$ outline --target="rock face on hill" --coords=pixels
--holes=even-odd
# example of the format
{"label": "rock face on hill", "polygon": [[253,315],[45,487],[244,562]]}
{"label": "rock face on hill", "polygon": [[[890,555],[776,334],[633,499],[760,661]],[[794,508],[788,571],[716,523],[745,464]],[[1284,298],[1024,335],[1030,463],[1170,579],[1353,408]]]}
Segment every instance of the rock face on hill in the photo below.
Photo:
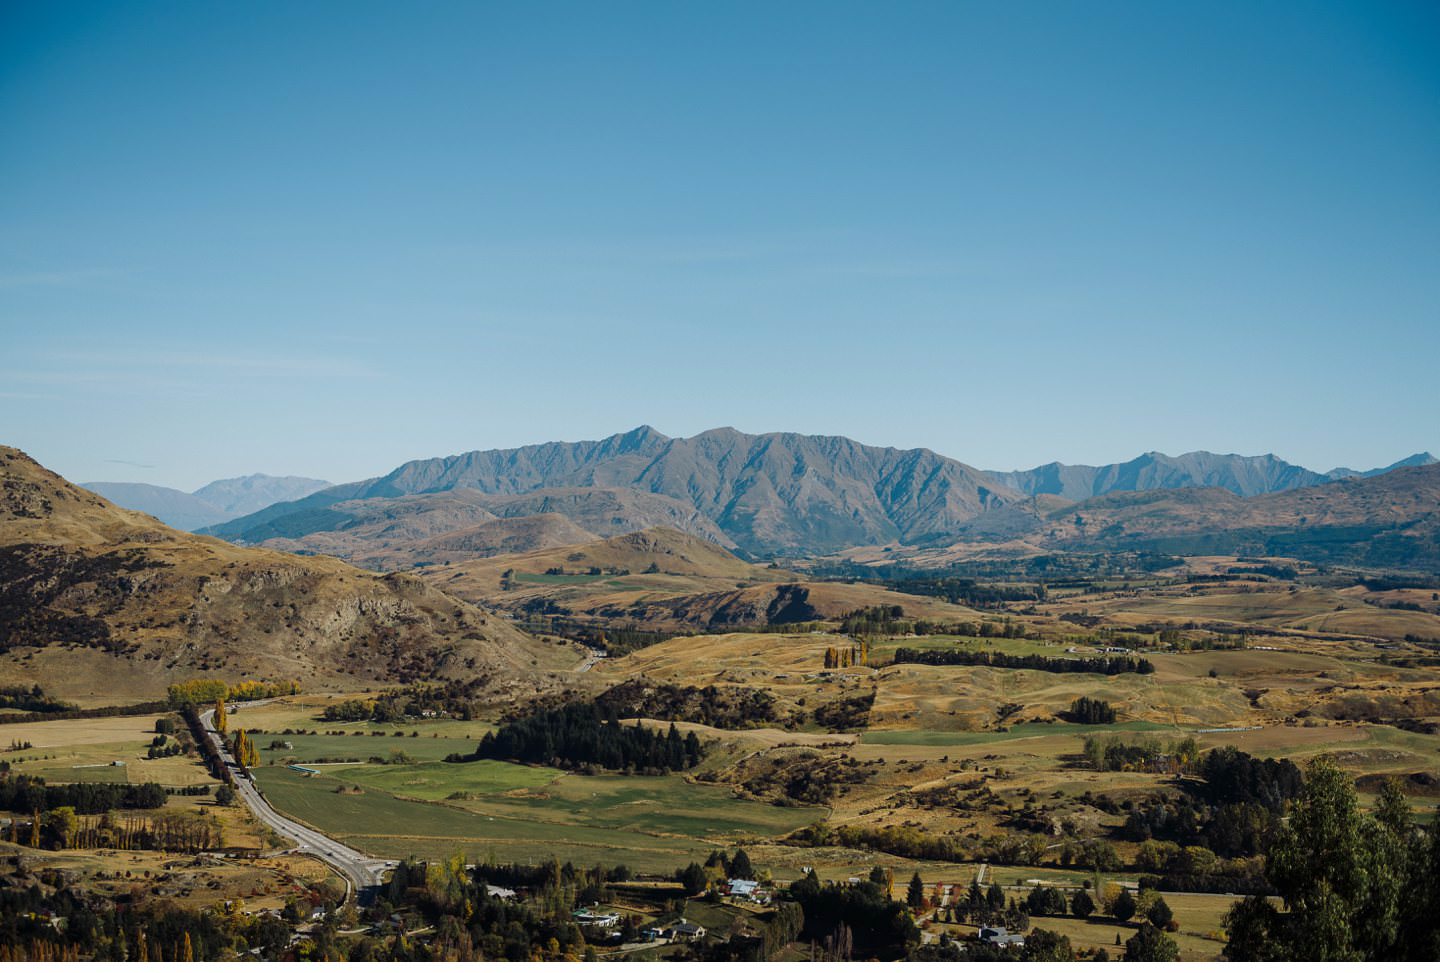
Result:
{"label": "rock face on hill", "polygon": [[671,439],[646,426],[627,433],[596,442],[554,443],[509,450],[489,450],[408,463],[375,480],[333,488],[214,528],[215,535],[254,544],[275,537],[301,537],[318,529],[340,502],[471,489],[508,498],[507,510],[564,513],[582,527],[600,534],[593,523],[562,509],[564,495],[548,491],[627,491],[629,497],[664,497],[681,506],[667,514],[668,521],[629,519],[628,530],[668,524],[756,555],[821,553],[859,544],[887,543],[943,535],[980,513],[1019,497],[1017,492],[990,482],[975,469],[923,449],[903,450],[867,446],[846,438],[789,434],[748,435],[726,427],[685,439]]}
{"label": "rock face on hill", "polygon": [[201,676],[225,680],[294,678],[307,688],[353,688],[425,678],[479,679],[496,692],[534,683],[538,672],[574,664],[570,651],[538,643],[500,619],[457,600],[412,575],[373,575],[333,560],[236,547],[219,540],[179,532],[146,515],[122,509],[46,470],[20,451],[0,445],[0,682],[39,682],[54,694],[81,702],[161,698],[170,683]]}

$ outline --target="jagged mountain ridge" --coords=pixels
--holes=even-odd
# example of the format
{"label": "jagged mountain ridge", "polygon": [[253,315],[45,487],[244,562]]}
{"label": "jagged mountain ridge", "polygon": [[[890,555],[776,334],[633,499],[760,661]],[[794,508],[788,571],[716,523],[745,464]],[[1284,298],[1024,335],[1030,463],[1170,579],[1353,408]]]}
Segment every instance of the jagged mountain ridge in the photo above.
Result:
{"label": "jagged mountain ridge", "polygon": [[710,538],[756,555],[797,554],[944,535],[981,512],[1019,498],[1019,493],[987,481],[976,469],[926,450],[872,447],[841,437],[779,433],[751,435],[727,427],[675,440],[644,426],[600,441],[547,444],[414,461],[376,479],[334,487],[209,529],[218,536],[254,543],[277,537],[301,537],[334,522],[329,509],[347,500],[428,494],[467,488],[518,500],[545,490],[604,488],[668,497],[691,507],[700,517],[716,526]]}

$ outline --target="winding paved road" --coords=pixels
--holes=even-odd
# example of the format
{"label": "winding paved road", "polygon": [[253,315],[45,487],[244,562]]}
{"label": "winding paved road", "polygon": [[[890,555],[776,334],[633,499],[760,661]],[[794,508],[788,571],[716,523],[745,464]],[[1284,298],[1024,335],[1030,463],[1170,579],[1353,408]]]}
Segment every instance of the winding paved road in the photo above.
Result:
{"label": "winding paved road", "polygon": [[[279,834],[294,841],[298,852],[314,855],[338,872],[357,893],[381,883],[385,872],[396,865],[395,861],[376,859],[281,814],[268,804],[253,779],[246,775],[235,760],[224,735],[213,730],[214,713],[213,708],[202,710],[200,716],[203,725],[214,741],[234,776],[237,791],[258,819]],[[231,704],[236,708],[253,705],[249,703]]]}

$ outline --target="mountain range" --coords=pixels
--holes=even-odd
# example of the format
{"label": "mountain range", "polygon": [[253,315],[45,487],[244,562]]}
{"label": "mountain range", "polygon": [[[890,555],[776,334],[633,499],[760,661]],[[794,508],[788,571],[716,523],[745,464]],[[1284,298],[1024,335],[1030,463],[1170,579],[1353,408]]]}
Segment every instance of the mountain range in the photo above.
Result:
{"label": "mountain range", "polygon": [[954,535],[955,545],[1022,545],[1034,551],[1149,551],[1180,555],[1257,555],[1300,558],[1311,561],[1440,571],[1440,465],[1401,466],[1372,476],[1346,478],[1291,490],[1243,497],[1217,486],[1113,493],[1074,503],[1043,494],[975,518]]}
{"label": "mountain range", "polygon": [[191,530],[258,511],[275,503],[298,499],[330,485],[328,481],[295,476],[253,475],[217,480],[190,493],[152,484],[128,482],[93,482],[82,484],[84,488],[101,495],[119,506],[148,513],[170,526],[185,530]]}
{"label": "mountain range", "polygon": [[[924,449],[903,450],[870,446],[842,437],[778,433],[753,435],[722,427],[687,438],[672,438],[644,426],[603,440],[482,451],[409,462],[380,477],[323,489],[205,529],[224,539],[306,553],[329,553],[378,569],[419,566],[576,543],[660,526],[679,529],[751,557],[812,557],[860,547],[942,546],[967,537],[1024,539],[1034,530],[1033,513],[1112,496],[1162,495],[1177,490],[1216,490],[1209,506],[1388,475],[1394,471],[1437,466],[1435,457],[1423,452],[1379,470],[1317,473],[1270,455],[1255,457],[1195,452],[1176,457],[1150,452],[1128,462],[1095,467],[1057,464],[1011,473],[983,471]],[[1195,504],[1169,502],[1166,509],[1196,512]],[[1171,526],[1178,537],[1188,530],[1179,514]]]}
{"label": "mountain range", "polygon": [[1417,453],[1388,466],[1361,472],[1341,467],[1322,474],[1289,463],[1272,454],[1248,456],[1199,451],[1174,457],[1151,451],[1124,463],[1094,466],[1051,463],[1030,470],[1010,472],[984,471],[989,480],[1029,496],[1054,495],[1071,500],[1084,500],[1111,493],[1218,486],[1242,497],[1290,490],[1345,479],[1373,477],[1400,468],[1429,465],[1440,461],[1428,452]]}
{"label": "mountain range", "polygon": [[1018,499],[1019,492],[990,483],[978,470],[924,449],[903,450],[868,446],[846,438],[789,434],[748,435],[725,427],[687,438],[669,438],[647,426],[600,441],[546,444],[409,462],[382,477],[330,488],[208,529],[218,537],[250,543],[332,529],[346,500],[395,498],[467,489],[501,497],[533,514],[564,505],[592,506],[598,490],[625,509],[648,508],[659,498],[670,498],[663,513],[647,510],[651,523],[596,524],[579,521],[587,530],[606,535],[667,523],[757,556],[836,550],[881,539],[898,542],[945,535],[987,509]]}

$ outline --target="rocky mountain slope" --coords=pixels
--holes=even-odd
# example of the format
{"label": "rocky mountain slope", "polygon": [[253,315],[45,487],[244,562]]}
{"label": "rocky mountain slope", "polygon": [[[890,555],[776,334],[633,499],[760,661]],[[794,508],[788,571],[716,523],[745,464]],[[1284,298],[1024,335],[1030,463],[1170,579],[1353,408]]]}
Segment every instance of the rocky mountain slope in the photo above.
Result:
{"label": "rocky mountain slope", "polygon": [[179,532],[144,514],[124,510],[45,469],[19,450],[0,446],[0,682],[38,682],[60,696],[84,703],[161,698],[167,685],[188,678],[295,679],[308,688],[359,688],[420,678],[480,679],[494,693],[515,692],[576,661],[571,650],[537,642],[512,626],[407,574],[373,575],[329,558],[306,558],[268,550],[237,548],[220,540]]}
{"label": "rocky mountain slope", "polygon": [[[470,488],[525,504],[540,491],[613,489],[639,496],[666,497],[695,511],[692,525],[672,524],[757,555],[827,551],[857,544],[909,540],[944,534],[983,511],[1020,497],[1016,491],[990,483],[975,469],[923,449],[903,450],[867,446],[845,438],[788,434],[749,435],[726,427],[685,439],[671,439],[646,426],[597,442],[552,443],[509,450],[489,450],[409,463],[378,479],[334,488],[213,528],[217,536],[254,543],[274,537],[300,537],[315,530],[317,521],[304,518],[348,500],[406,496]],[[560,497],[550,493],[545,500],[554,511]],[[572,515],[579,525],[594,531],[592,524]]]}

